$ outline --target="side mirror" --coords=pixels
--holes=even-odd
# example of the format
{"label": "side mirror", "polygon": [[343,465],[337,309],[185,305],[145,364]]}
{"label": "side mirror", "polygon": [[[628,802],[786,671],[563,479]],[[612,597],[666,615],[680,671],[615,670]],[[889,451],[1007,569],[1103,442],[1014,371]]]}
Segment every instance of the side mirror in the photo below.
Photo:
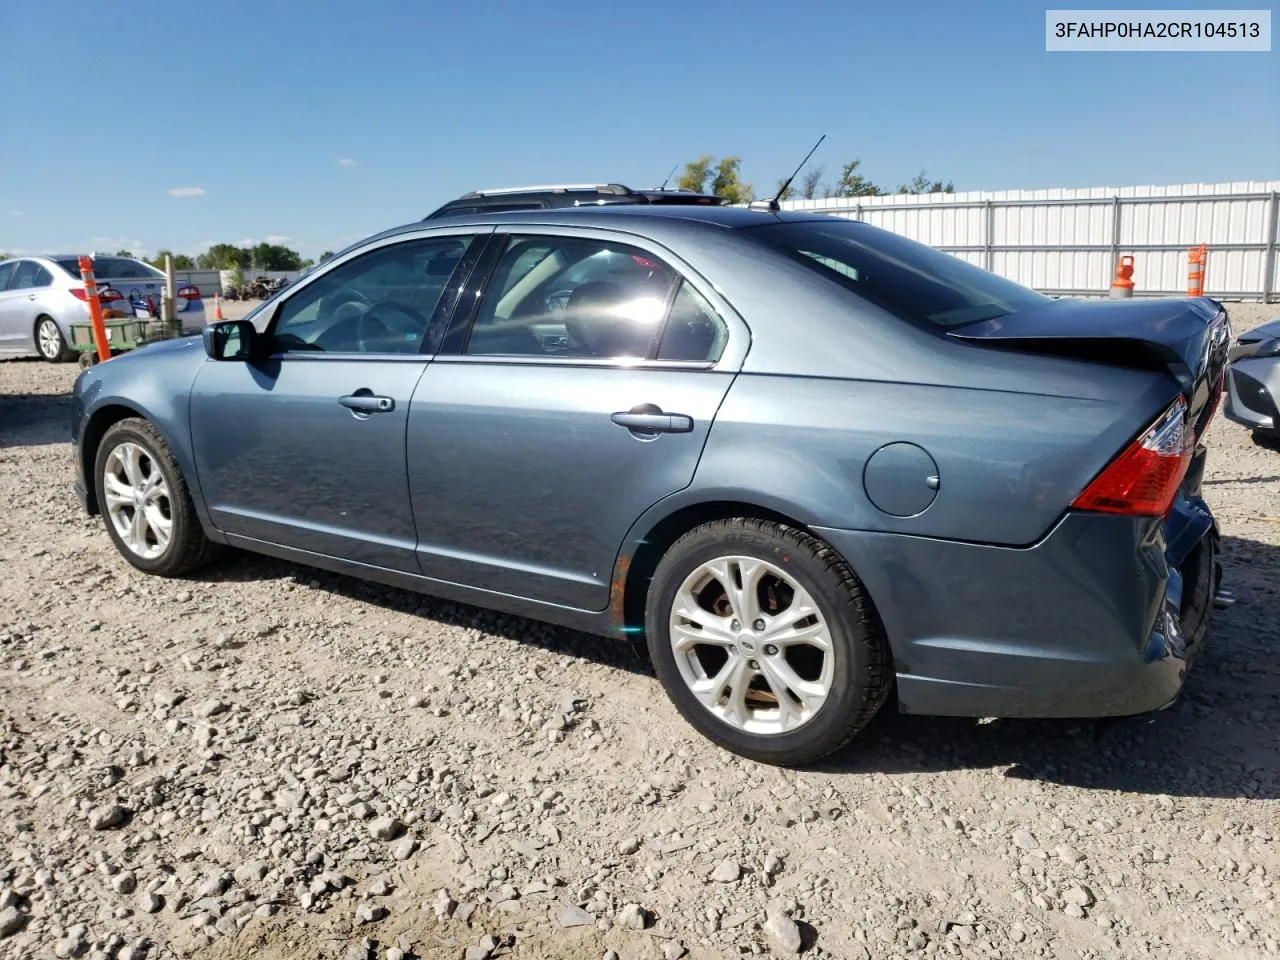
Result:
{"label": "side mirror", "polygon": [[248,361],[254,357],[257,337],[257,332],[252,323],[246,320],[229,320],[207,325],[202,334],[204,349],[209,358],[219,361]]}

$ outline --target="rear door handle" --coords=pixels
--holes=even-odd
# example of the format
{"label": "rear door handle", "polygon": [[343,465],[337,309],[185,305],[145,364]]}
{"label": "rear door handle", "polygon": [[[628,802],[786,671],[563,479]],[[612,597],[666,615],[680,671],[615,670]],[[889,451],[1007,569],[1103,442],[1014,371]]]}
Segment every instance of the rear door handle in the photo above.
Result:
{"label": "rear door handle", "polygon": [[371,413],[390,412],[394,410],[395,403],[392,397],[369,394],[359,394],[341,396],[338,401],[340,405],[359,413]]}
{"label": "rear door handle", "polygon": [[691,433],[694,427],[693,419],[687,415],[671,413],[626,411],[611,414],[611,421],[634,432],[647,434],[666,433]]}

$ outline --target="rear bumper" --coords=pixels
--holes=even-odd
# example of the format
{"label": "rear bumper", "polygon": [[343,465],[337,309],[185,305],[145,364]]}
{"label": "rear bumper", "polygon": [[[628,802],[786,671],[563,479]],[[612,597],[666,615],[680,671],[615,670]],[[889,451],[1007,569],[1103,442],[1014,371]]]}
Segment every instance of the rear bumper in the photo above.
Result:
{"label": "rear bumper", "polygon": [[1068,512],[1045,539],[1030,548],[1015,549],[884,534],[821,529],[814,531],[843,553],[865,584],[884,623],[895,660],[900,708],[907,713],[979,717],[1094,718],[1136,715],[1160,709],[1175,701],[1207,633],[1217,577],[1217,535],[1213,517],[1200,499],[1183,499],[1169,522]]}
{"label": "rear bumper", "polygon": [[1280,434],[1280,411],[1276,408],[1280,397],[1280,356],[1239,359],[1228,367],[1226,399],[1223,410],[1225,417],[1252,430]]}

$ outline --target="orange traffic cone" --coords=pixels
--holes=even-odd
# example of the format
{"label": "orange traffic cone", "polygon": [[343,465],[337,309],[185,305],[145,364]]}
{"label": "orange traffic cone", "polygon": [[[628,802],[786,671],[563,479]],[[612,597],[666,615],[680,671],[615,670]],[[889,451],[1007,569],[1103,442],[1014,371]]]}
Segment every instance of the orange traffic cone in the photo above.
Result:
{"label": "orange traffic cone", "polygon": [[225,320],[220,303],[220,295],[215,293],[215,309],[214,316],[215,322],[219,322]]}
{"label": "orange traffic cone", "polygon": [[1188,279],[1187,296],[1194,298],[1204,296],[1204,284],[1207,265],[1207,245],[1202,244],[1197,247],[1190,248],[1188,252]]}
{"label": "orange traffic cone", "polygon": [[1111,299],[1132,298],[1134,291],[1134,284],[1132,280],[1134,269],[1134,257],[1130,255],[1125,255],[1120,257],[1116,270],[1115,277],[1111,283],[1110,295]]}

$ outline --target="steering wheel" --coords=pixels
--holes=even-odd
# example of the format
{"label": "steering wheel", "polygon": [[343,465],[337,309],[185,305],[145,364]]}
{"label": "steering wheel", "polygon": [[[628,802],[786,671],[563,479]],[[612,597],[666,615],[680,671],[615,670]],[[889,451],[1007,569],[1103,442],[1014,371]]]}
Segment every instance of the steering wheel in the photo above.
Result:
{"label": "steering wheel", "polygon": [[546,313],[551,314],[562,311],[567,308],[568,302],[571,297],[575,287],[568,287],[551,290],[546,296],[544,301]]}
{"label": "steering wheel", "polygon": [[[373,339],[393,339],[407,344],[411,341],[416,348],[425,332],[427,325],[427,320],[419,311],[399,301],[386,299],[370,304],[357,320],[356,327],[357,342],[363,346]],[[401,315],[408,318],[410,322],[390,322],[382,314],[386,312]]]}
{"label": "steering wheel", "polygon": [[344,304],[354,302],[369,307],[372,303],[371,299],[356,288],[346,287],[325,296],[324,301],[327,305],[327,309],[331,312]]}

